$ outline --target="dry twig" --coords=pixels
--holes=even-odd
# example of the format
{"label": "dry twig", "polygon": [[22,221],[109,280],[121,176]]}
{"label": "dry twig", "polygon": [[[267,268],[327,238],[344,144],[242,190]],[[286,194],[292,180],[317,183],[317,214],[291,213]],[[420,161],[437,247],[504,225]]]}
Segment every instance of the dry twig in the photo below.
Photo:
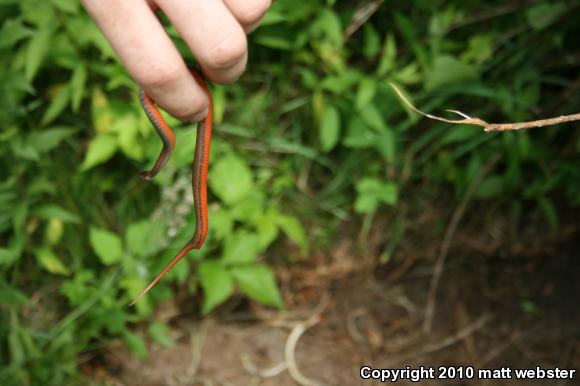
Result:
{"label": "dry twig", "polygon": [[251,361],[247,354],[241,354],[242,365],[247,372],[255,376],[262,378],[274,377],[287,370],[294,381],[302,386],[327,386],[322,383],[304,376],[300,371],[295,360],[295,352],[298,341],[304,332],[316,324],[320,321],[320,317],[328,305],[330,298],[327,292],[324,292],[319,303],[314,309],[310,311],[311,316],[307,320],[299,322],[282,319],[283,320],[276,319],[268,321],[268,324],[278,327],[293,327],[287,339],[284,351],[284,360],[278,364],[270,368],[264,369],[258,369]]}
{"label": "dry twig", "polygon": [[346,325],[347,331],[349,335],[355,342],[363,344],[368,348],[368,341],[361,332],[356,323],[357,319],[364,316],[368,314],[368,309],[360,307],[349,312],[346,317]]}
{"label": "dry twig", "polygon": [[430,286],[427,303],[425,310],[425,319],[423,325],[423,331],[428,334],[431,330],[433,318],[435,313],[436,305],[436,297],[438,286],[443,270],[445,263],[455,232],[472,197],[483,178],[495,165],[500,158],[496,156],[490,160],[470,184],[461,202],[454,212],[445,232],[444,238],[442,244],[433,273]]}
{"label": "dry twig", "polygon": [[464,117],[464,119],[448,119],[423,112],[413,105],[394,84],[390,83],[390,85],[399,97],[405,104],[407,106],[415,112],[431,119],[453,124],[463,124],[474,125],[483,127],[485,131],[510,131],[535,128],[576,121],[580,121],[580,113],[532,121],[511,123],[489,123],[477,117],[471,117],[464,113],[456,110],[446,110]]}
{"label": "dry twig", "polygon": [[408,360],[435,352],[451,346],[484,327],[492,318],[489,314],[484,314],[473,323],[461,329],[454,334],[449,336],[438,342],[422,345],[421,349],[399,357],[392,361],[385,364],[385,367],[391,367]]}
{"label": "dry twig", "polygon": [[521,334],[519,330],[515,330],[517,331],[512,332],[510,336],[501,344],[488,352],[478,364],[481,368],[485,366],[500,355],[511,346],[519,339],[521,338]]}
{"label": "dry twig", "polygon": [[260,378],[269,378],[274,377],[280,374],[287,369],[287,364],[283,361],[272,367],[264,369],[259,369],[251,360],[247,353],[242,353],[241,358],[242,364],[245,370],[249,373]]}
{"label": "dry twig", "polygon": [[203,322],[199,324],[199,327],[195,331],[191,333],[190,337],[191,347],[191,361],[190,365],[187,370],[187,376],[189,380],[193,381],[196,377],[201,361],[203,348],[205,343],[205,339],[207,335],[207,323]]}
{"label": "dry twig", "polygon": [[378,9],[385,0],[373,0],[364,4],[357,10],[353,16],[353,20],[343,33],[343,37],[344,41],[348,40]]}
{"label": "dry twig", "polygon": [[287,340],[285,348],[285,360],[290,375],[294,381],[303,386],[325,386],[323,383],[309,378],[303,375],[298,368],[295,357],[296,346],[303,333],[308,329],[312,327],[320,321],[319,316],[315,315],[314,317],[304,322],[300,323],[293,328]]}
{"label": "dry twig", "polygon": [[[485,131],[511,131],[541,127],[576,121],[580,121],[580,113],[532,121],[511,123],[489,123],[479,118],[470,116],[460,111],[454,110],[446,110],[461,116],[465,119],[448,119],[424,112],[414,106],[394,84],[390,83],[395,92],[405,105],[415,112],[426,117],[431,119],[453,124],[463,124],[474,125],[483,127]],[[439,281],[453,236],[460,220],[471,197],[484,175],[493,165],[497,161],[497,157],[495,161],[488,163],[488,167],[474,180],[465,195],[461,203],[455,211],[447,228],[435,268],[430,288],[425,314],[425,320],[423,325],[423,329],[426,333],[430,332],[435,309],[435,302],[437,289]]]}

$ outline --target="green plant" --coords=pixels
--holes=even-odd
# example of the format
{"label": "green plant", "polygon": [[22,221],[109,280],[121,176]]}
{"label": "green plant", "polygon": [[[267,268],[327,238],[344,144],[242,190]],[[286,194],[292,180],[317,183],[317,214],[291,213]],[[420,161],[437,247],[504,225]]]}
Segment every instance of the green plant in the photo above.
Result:
{"label": "green plant", "polygon": [[[569,52],[575,52],[578,6],[575,2],[547,2],[500,7],[500,2],[421,1],[383,4],[371,18],[357,25],[357,2],[309,1],[297,8],[294,0],[276,0],[263,23],[251,37],[248,73],[235,86],[213,86],[216,126],[210,165],[210,233],[207,246],[189,256],[134,309],[125,307],[191,235],[194,220],[189,187],[195,128],[170,119],[177,132],[177,148],[167,168],[151,183],[140,182],[136,172],[152,164],[161,145],[136,101],[136,87],[90,19],[75,0],[0,0],[0,277],[0,384],[87,384],[78,374],[76,358],[80,353],[106,346],[114,337],[122,337],[136,356],[148,355],[143,337],[133,326],[150,320],[156,303],[173,296],[173,284],[190,295],[200,294],[202,314],[209,312],[234,294],[236,285],[245,296],[280,309],[283,305],[271,268],[307,256],[312,248],[323,249],[333,244],[337,227],[347,221],[366,233],[377,216],[394,216],[400,204],[421,196],[439,205],[442,196],[459,202],[480,170],[495,156],[500,160],[478,187],[475,198],[483,204],[491,200],[519,214],[539,209],[554,230],[567,209],[579,206],[578,135],[563,126],[522,133],[484,134],[477,128],[424,121],[403,106],[388,85],[390,81],[411,92],[413,102],[430,113],[454,108],[495,121],[523,120],[533,115],[551,116],[578,111],[579,93],[565,94],[577,74],[577,62],[568,62]],[[167,326],[154,321],[145,329],[148,337],[163,345],[172,345]],[[391,224],[398,239],[404,237],[404,219]],[[188,55],[174,28],[167,29],[180,49]],[[384,257],[396,253],[396,241],[386,246]]]}

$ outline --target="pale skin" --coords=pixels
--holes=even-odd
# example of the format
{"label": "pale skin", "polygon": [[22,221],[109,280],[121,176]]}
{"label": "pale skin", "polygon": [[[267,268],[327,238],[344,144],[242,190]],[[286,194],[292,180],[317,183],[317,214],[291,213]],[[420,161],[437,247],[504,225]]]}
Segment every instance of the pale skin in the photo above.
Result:
{"label": "pale skin", "polygon": [[201,88],[194,79],[181,56],[156,16],[156,12],[162,11],[177,30],[200,65],[203,73],[210,81],[223,84],[232,83],[240,77],[246,68],[248,53],[246,35],[255,29],[271,4],[271,0],[82,0],[83,5],[97,24],[132,77],[145,92],[162,108],[175,117],[183,120],[196,121],[203,119],[207,113],[209,101]]}

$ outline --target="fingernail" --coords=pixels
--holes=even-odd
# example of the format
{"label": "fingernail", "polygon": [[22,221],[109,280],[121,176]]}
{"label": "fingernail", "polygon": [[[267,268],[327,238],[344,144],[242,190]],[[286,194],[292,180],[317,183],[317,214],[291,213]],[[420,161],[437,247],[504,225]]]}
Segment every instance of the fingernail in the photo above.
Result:
{"label": "fingernail", "polygon": [[198,114],[194,115],[193,120],[194,122],[198,122],[204,119],[207,115],[209,111],[209,110],[207,107],[204,111]]}

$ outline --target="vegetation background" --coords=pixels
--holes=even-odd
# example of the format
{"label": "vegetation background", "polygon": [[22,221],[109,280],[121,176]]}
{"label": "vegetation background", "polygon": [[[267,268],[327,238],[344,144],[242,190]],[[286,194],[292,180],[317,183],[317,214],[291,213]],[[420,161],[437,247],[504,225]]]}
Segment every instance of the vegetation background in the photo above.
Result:
{"label": "vegetation background", "polygon": [[[421,109],[441,115],[451,108],[495,122],[522,121],[580,112],[580,1],[464,1],[442,0],[393,1],[275,0],[261,27],[249,37],[251,59],[243,79],[231,86],[212,85],[215,101],[215,126],[210,169],[210,236],[201,252],[192,253],[135,308],[126,307],[193,232],[194,221],[190,182],[196,127],[171,119],[177,130],[177,149],[165,170],[152,182],[139,181],[137,173],[153,163],[161,144],[138,104],[135,85],[77,0],[0,0],[0,385],[87,384],[79,369],[79,355],[122,342],[135,357],[147,357],[149,340],[168,347],[174,344],[169,323],[155,317],[156,306],[174,300],[178,308],[202,316],[234,297],[281,309],[290,308],[288,294],[277,286],[280,273],[328,251],[348,238],[371,272],[390,272],[406,258],[400,247],[421,240],[415,250],[422,267],[430,272],[437,260],[423,257],[423,245],[440,245],[454,212],[482,234],[493,234],[499,241],[493,254],[501,256],[525,255],[528,247],[558,256],[558,245],[577,239],[580,169],[578,123],[519,132],[484,133],[480,128],[425,120],[404,107],[387,84],[398,84]],[[174,28],[167,29],[186,57],[192,60]],[[532,297],[521,304],[532,315],[539,310]],[[419,217],[433,212],[432,220],[417,228]],[[489,219],[507,219],[505,227],[490,226]],[[475,246],[461,257],[484,253]]]}

